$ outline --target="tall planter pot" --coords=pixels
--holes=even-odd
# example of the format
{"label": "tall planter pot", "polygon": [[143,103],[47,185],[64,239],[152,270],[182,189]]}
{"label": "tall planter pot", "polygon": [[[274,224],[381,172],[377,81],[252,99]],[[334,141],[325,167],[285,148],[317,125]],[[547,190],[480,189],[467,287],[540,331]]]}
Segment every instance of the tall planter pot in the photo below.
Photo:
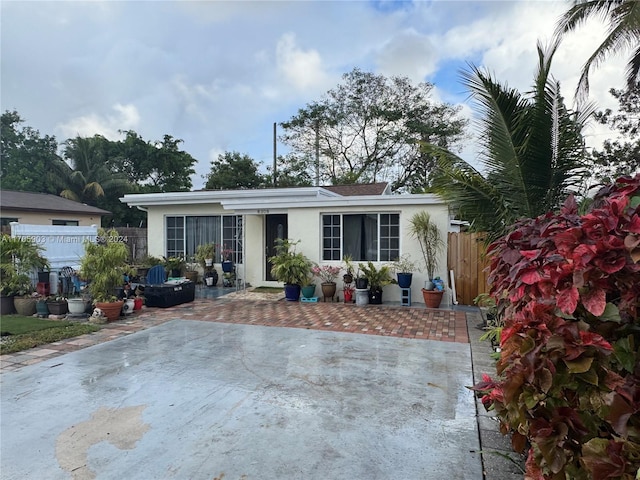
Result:
{"label": "tall planter pot", "polygon": [[284,287],[285,299],[288,301],[299,301],[300,294],[301,290],[301,286],[296,284],[285,284]]}
{"label": "tall planter pot", "polygon": [[11,314],[15,312],[14,305],[14,296],[6,296],[2,295],[0,298],[0,315],[7,315]]}
{"label": "tall planter pot", "polygon": [[33,316],[36,312],[36,301],[34,298],[26,297],[14,297],[14,307],[16,311],[19,315],[28,316]]}
{"label": "tall planter pot", "polygon": [[108,321],[116,321],[120,318],[122,309],[124,301],[120,301],[112,302],[96,302],[96,308],[100,308]]}
{"label": "tall planter pot", "polygon": [[427,308],[439,308],[444,292],[437,290],[430,290],[422,289],[423,296],[425,304]]}

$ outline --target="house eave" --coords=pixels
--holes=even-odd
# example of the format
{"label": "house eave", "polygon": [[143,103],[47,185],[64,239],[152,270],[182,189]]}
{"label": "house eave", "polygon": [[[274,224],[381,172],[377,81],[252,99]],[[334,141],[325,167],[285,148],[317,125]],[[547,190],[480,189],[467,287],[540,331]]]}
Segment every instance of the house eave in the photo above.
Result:
{"label": "house eave", "polygon": [[284,213],[293,208],[383,207],[387,208],[398,207],[406,205],[439,205],[444,204],[442,197],[432,194],[382,195],[342,196],[318,187],[312,188],[212,191],[163,193],[164,194],[140,194],[126,195],[119,200],[131,206],[146,208],[158,206],[173,205],[188,205],[219,204],[226,210],[249,214]]}

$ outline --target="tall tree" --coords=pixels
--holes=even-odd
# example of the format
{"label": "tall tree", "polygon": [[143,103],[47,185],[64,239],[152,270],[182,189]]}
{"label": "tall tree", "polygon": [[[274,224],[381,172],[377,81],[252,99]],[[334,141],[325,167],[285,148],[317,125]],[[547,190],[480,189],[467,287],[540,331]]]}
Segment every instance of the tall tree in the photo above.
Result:
{"label": "tall tree", "polygon": [[583,187],[585,147],[581,131],[592,111],[574,112],[567,109],[560,94],[560,85],[550,75],[551,62],[557,46],[556,42],[547,50],[538,44],[539,63],[532,91],[525,95],[496,81],[490,74],[473,67],[463,74],[464,81],[481,113],[479,130],[482,147],[480,160],[484,168],[484,174],[456,155],[431,145],[426,149],[440,154],[438,174],[435,180],[436,191],[447,199],[457,208],[460,218],[471,221],[473,230],[489,232],[489,238],[500,236],[518,219],[535,217],[558,206],[570,192],[581,192]]}
{"label": "tall tree", "polygon": [[612,183],[616,179],[622,176],[632,176],[640,171],[640,83],[635,83],[632,89],[622,90],[611,89],[610,93],[619,101],[619,108],[616,113],[609,109],[595,113],[595,117],[598,122],[608,126],[618,133],[618,139],[608,139],[603,144],[602,149],[594,149],[591,153],[591,161],[594,166],[591,170],[596,178],[603,183]]}
{"label": "tall tree", "polygon": [[184,141],[176,139],[169,135],[164,135],[162,141],[150,142],[144,140],[135,132],[130,130],[125,132],[125,139],[113,145],[107,159],[107,163],[112,170],[126,175],[129,180],[139,186],[141,192],[157,192],[188,191],[192,188],[191,175],[195,174],[194,166],[197,161],[189,154],[179,149],[179,145]]}
{"label": "tall tree", "polygon": [[240,189],[245,189],[260,188],[270,184],[270,179],[259,173],[259,164],[255,162],[252,158],[234,151],[235,152],[226,152],[219,155],[217,160],[211,160],[211,170],[205,177],[207,180],[205,188],[215,190]]}
{"label": "tall tree", "polygon": [[560,19],[556,28],[556,36],[560,37],[573,30],[586,21],[589,17],[600,16],[608,22],[608,35],[584,64],[578,86],[578,98],[584,98],[588,94],[589,88],[588,76],[592,67],[596,67],[609,56],[620,51],[631,49],[632,55],[627,65],[626,78],[629,90],[640,78],[640,3],[636,0],[573,0],[573,5]]}
{"label": "tall tree", "polygon": [[394,189],[415,188],[410,179],[429,177],[424,173],[429,169],[425,162],[426,158],[419,148],[420,140],[427,140],[454,149],[462,137],[465,121],[457,117],[458,109],[446,104],[436,104],[430,97],[433,86],[424,82],[414,87],[406,77],[386,77],[355,69],[343,76],[343,83],[328,91],[322,99],[309,104],[288,121],[281,124],[285,132],[280,138],[282,142],[292,147],[299,163],[303,163],[311,178],[315,178],[318,168],[321,184],[361,183],[385,180],[393,182]]}
{"label": "tall tree", "polygon": [[131,185],[123,174],[114,174],[106,165],[106,157],[109,141],[100,135],[92,137],[77,137],[66,141],[64,154],[70,165],[63,178],[67,186],[61,191],[60,196],[72,200],[97,206],[97,201],[100,197],[104,197],[106,193],[120,193],[130,189]]}
{"label": "tall tree", "polygon": [[62,161],[57,154],[58,145],[55,137],[47,135],[41,137],[39,131],[27,126],[20,127],[24,122],[16,110],[3,113],[1,117],[0,132],[0,180],[2,188],[15,190],[57,194],[54,176],[51,174],[53,165]]}

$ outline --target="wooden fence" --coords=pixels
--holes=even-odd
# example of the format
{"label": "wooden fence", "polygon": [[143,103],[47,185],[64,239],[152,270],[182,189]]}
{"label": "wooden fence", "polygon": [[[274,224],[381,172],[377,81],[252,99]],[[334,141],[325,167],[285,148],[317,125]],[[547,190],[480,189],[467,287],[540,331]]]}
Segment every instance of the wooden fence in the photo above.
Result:
{"label": "wooden fence", "polygon": [[485,255],[485,246],[483,242],[484,235],[480,233],[450,233],[448,235],[448,271],[454,270],[457,301],[462,305],[473,305],[473,299],[481,293],[488,292],[489,288],[487,281],[489,263]]}

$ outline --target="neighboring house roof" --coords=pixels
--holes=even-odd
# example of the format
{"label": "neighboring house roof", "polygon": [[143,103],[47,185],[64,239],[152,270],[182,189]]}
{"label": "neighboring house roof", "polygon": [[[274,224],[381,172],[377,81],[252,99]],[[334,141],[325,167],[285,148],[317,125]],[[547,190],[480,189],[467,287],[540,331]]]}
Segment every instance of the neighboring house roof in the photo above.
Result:
{"label": "neighboring house roof", "polygon": [[49,194],[7,190],[0,190],[0,208],[7,209],[24,211],[41,212],[47,211],[52,212],[59,212],[81,214],[106,215],[112,212],[70,200],[54,195]]}
{"label": "neighboring house roof", "polygon": [[378,194],[370,195],[342,195],[323,187],[296,187],[288,188],[245,190],[215,190],[188,192],[154,193],[148,194],[130,194],[120,198],[121,202],[144,209],[151,206],[174,205],[189,205],[219,203],[224,209],[242,213],[283,213],[292,208],[317,207],[331,208],[335,207],[392,206],[423,204],[444,204],[443,198],[433,194],[425,194],[413,195],[409,194],[397,195]]}
{"label": "neighboring house roof", "polygon": [[390,188],[388,182],[377,182],[379,183],[363,184],[341,185],[327,186],[323,186],[323,188],[343,196],[376,195],[390,194]]}

